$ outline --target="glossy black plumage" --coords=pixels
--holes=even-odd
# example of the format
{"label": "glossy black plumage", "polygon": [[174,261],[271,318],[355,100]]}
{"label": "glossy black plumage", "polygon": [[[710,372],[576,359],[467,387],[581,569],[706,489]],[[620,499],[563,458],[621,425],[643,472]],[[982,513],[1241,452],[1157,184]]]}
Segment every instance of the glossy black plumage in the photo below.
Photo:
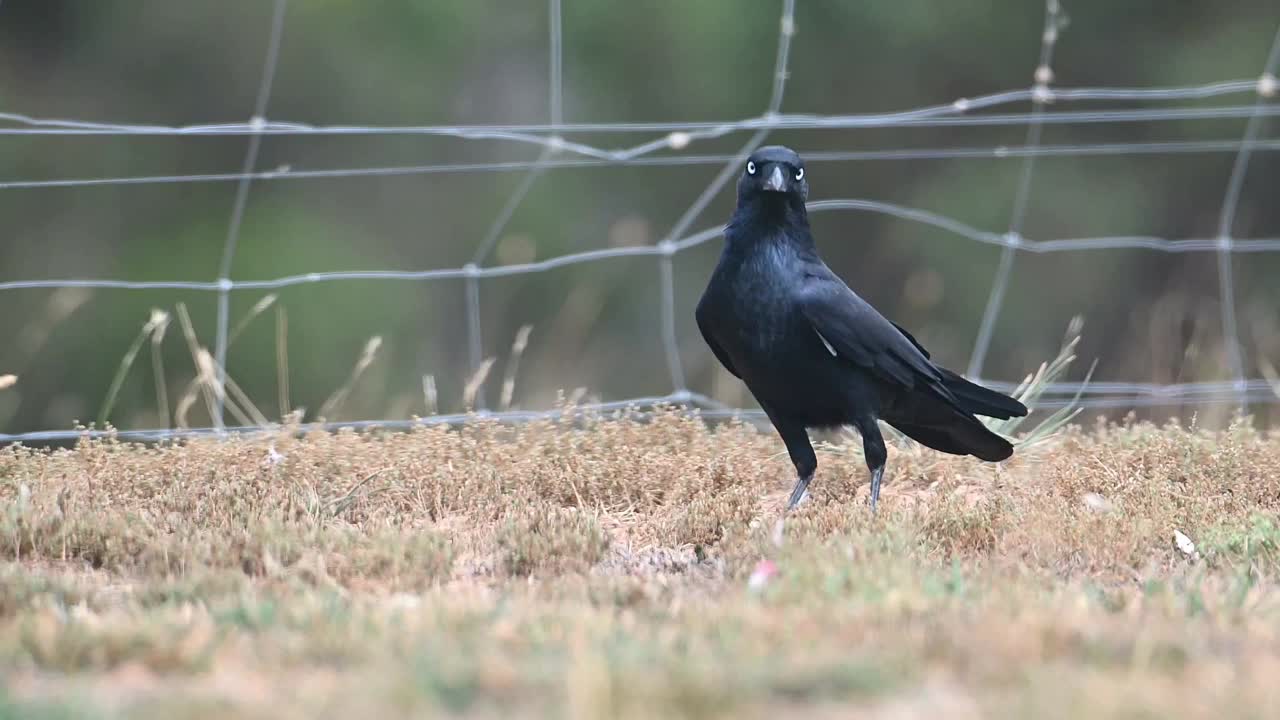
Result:
{"label": "glossy black plumage", "polygon": [[975,384],[934,363],[925,349],[905,330],[884,317],[849,288],[819,257],[809,226],[805,203],[808,191],[802,158],[786,147],[775,146],[758,149],[747,161],[737,186],[737,205],[725,232],[725,248],[694,313],[699,329],[716,358],[747,385],[783,440],[799,476],[787,507],[792,508],[802,499],[818,465],[806,429],[852,425],[860,431],[871,479],[871,506],[875,509],[887,454],[876,420],[883,420],[923,445],[944,452],[999,462],[1013,454],[1011,443],[986,428],[974,415],[1004,418],[1026,415],[1028,409],[1017,400]]}

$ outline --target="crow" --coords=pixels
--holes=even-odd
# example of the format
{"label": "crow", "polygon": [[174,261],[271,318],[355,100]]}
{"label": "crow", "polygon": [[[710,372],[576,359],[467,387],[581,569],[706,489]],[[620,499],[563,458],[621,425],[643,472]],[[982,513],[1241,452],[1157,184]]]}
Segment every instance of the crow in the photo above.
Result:
{"label": "crow", "polygon": [[807,433],[809,428],[827,429],[852,425],[860,432],[870,476],[870,506],[874,514],[888,453],[877,420],[882,420],[923,445],[945,453],[974,456],[993,463],[1010,457],[1014,449],[1006,439],[988,429],[975,415],[1004,419],[1026,416],[1027,408],[1018,400],[973,383],[934,363],[925,349],[907,330],[887,319],[854,292],[819,257],[809,226],[806,204],[808,189],[803,161],[795,151],[782,146],[768,146],[752,152],[737,183],[737,205],[724,231],[725,245],[694,314],[699,330],[718,362],[747,385],[783,441],[799,476],[785,509],[790,512],[805,496],[818,464]]}

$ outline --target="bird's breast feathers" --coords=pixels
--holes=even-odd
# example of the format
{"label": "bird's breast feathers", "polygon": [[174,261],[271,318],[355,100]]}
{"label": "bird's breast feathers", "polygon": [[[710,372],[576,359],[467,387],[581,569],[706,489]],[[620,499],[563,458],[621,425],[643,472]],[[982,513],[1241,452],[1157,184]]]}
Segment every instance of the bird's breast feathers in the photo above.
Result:
{"label": "bird's breast feathers", "polygon": [[799,266],[799,258],[791,248],[765,245],[755,248],[753,252],[732,259],[721,266],[718,271],[721,275],[714,284],[724,290],[719,304],[724,314],[719,319],[723,329],[732,331],[738,344],[749,350],[765,350],[775,347],[784,341],[796,311],[794,288]]}

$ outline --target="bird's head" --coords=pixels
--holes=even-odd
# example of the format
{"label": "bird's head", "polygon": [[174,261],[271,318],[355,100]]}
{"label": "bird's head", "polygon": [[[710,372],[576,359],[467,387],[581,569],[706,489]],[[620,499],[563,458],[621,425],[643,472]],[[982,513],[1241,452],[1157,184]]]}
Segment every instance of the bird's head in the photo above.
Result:
{"label": "bird's head", "polygon": [[738,203],[759,202],[783,205],[803,204],[809,194],[803,161],[797,153],[785,146],[768,146],[755,150],[744,165],[738,184]]}

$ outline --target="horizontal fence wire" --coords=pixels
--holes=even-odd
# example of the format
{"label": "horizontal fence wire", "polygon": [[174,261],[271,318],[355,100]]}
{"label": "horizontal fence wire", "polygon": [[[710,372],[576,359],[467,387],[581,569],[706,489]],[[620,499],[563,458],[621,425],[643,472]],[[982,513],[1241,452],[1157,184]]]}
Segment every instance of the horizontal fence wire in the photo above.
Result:
{"label": "horizontal fence wire", "polygon": [[[0,435],[0,443],[47,443],[94,439],[111,439],[128,442],[159,442],[228,437],[256,438],[283,433],[331,432],[346,429],[360,431],[405,431],[423,427],[457,426],[482,422],[517,424],[541,421],[579,421],[592,418],[631,417],[643,419],[662,408],[687,412],[708,420],[719,421],[739,420],[764,426],[769,422],[764,412],[757,409],[728,407],[701,394],[686,392],[664,396],[585,404],[563,409],[490,411],[444,414],[408,419],[366,420],[303,423],[294,425],[241,426],[163,429],[90,429],[38,431]],[[1215,394],[1186,393],[1176,386],[1159,386],[1159,392],[1148,394],[1107,396],[1073,401],[1069,398],[1048,398],[1036,403],[1036,409],[1049,410],[1077,406],[1096,410],[1158,407],[1183,402],[1207,406],[1237,403],[1240,397],[1233,383],[1224,383],[1226,389]],[[1245,396],[1257,403],[1275,400],[1273,389],[1251,382]],[[987,383],[992,387],[1011,390],[1013,386],[1007,383]]]}
{"label": "horizontal fence wire", "polygon": [[[109,136],[209,136],[244,135],[323,136],[348,135],[430,135],[466,139],[510,140],[554,147],[559,150],[618,159],[632,157],[669,147],[744,131],[890,128],[907,126],[1031,124],[1033,120],[1028,114],[968,115],[972,111],[1028,102],[1037,98],[1035,89],[1012,90],[895,112],[860,114],[820,114],[768,113],[742,120],[635,123],[628,122],[594,123],[386,126],[319,125],[264,119],[252,122],[177,126],[122,124],[36,117],[0,111],[0,121],[10,125],[0,128],[0,135]],[[1198,85],[1140,88],[1054,87],[1044,101],[1065,102],[1102,101],[1106,102],[1200,100],[1231,95],[1255,95],[1268,88],[1266,79],[1244,79]],[[1144,108],[1113,111],[1104,110],[1045,112],[1039,123],[1146,122],[1195,119],[1246,118],[1254,114],[1255,108],[1251,105],[1230,107]],[[668,137],[622,148],[610,149],[566,141],[562,136],[581,133],[638,133],[643,132],[668,133]],[[671,138],[670,133],[688,133],[685,137]]]}
{"label": "horizontal fence wire", "polygon": [[[235,182],[248,179],[256,181],[308,180],[425,175],[460,173],[542,171],[607,167],[669,167],[725,164],[737,155],[690,155],[651,156],[622,161],[591,159],[572,159],[387,166],[354,168],[300,169],[288,167],[245,173],[239,172],[223,173],[0,181],[0,190],[92,187],[103,186]],[[804,152],[806,164],[833,162],[1020,158],[1024,157],[1107,156],[1222,153],[1237,153],[1246,142],[1239,139],[1215,140],[1077,144],[1057,145],[887,149],[883,150],[816,151]],[[1280,140],[1260,140],[1250,144],[1254,153],[1280,151]]]}
{"label": "horizontal fence wire", "polygon": [[[716,225],[666,244],[604,248],[561,255],[534,262],[481,267],[472,264],[456,267],[410,271],[374,270],[316,272],[257,280],[193,281],[134,281],[90,278],[2,281],[0,290],[79,288],[134,290],[181,290],[218,292],[224,290],[269,290],[316,283],[342,281],[394,280],[411,281],[502,277],[543,272],[579,264],[621,258],[672,255],[720,238],[724,228]],[[1121,236],[1036,240],[1015,235],[980,230],[948,216],[902,205],[866,199],[815,200],[806,204],[811,213],[846,210],[878,213],[932,226],[969,240],[1031,253],[1131,249],[1165,253],[1218,252],[1222,246],[1219,238],[1168,239],[1146,236]],[[1231,251],[1242,253],[1280,251],[1280,238],[1234,239]]]}
{"label": "horizontal fence wire", "polygon": [[[269,43],[255,116],[245,123],[170,125],[108,123],[0,112],[0,136],[96,136],[114,138],[247,136],[250,144],[242,171],[195,174],[0,180],[0,190],[42,189],[188,183],[237,183],[237,196],[220,274],[212,281],[139,281],[87,278],[0,281],[0,291],[76,288],[147,291],[175,290],[217,293],[220,300],[237,291],[273,290],[325,282],[465,280],[471,313],[468,346],[475,366],[479,347],[479,280],[543,272],[576,265],[624,258],[655,257],[659,261],[663,341],[674,388],[670,394],[542,411],[473,412],[406,420],[380,420],[302,424],[291,429],[398,428],[489,420],[505,422],[569,418],[674,405],[696,409],[702,417],[763,420],[760,411],[727,407],[686,388],[673,328],[673,262],[676,255],[721,237],[722,226],[687,232],[727,181],[738,163],[772,131],[928,127],[1026,126],[1024,145],[805,151],[806,162],[914,161],[960,159],[1020,159],[1024,164],[1008,231],[985,231],[943,214],[868,198],[818,200],[808,203],[810,212],[870,212],[933,227],[960,239],[1002,248],[1002,259],[980,339],[968,374],[983,384],[1010,393],[1015,384],[981,378],[981,356],[989,342],[1016,254],[1119,250],[1216,253],[1222,265],[1237,253],[1280,252],[1280,238],[1232,238],[1231,223],[1250,154],[1280,150],[1280,139],[1261,137],[1262,122],[1280,113],[1280,104],[1269,102],[1277,88],[1275,74],[1280,52],[1280,32],[1259,77],[1185,86],[1126,88],[1052,86],[1051,60],[1060,29],[1058,0],[1048,0],[1035,82],[1031,86],[894,112],[831,115],[782,112],[791,36],[795,33],[794,0],[782,0],[770,100],[763,114],[731,121],[578,123],[565,121],[563,112],[561,0],[548,0],[550,122],[525,124],[456,125],[318,125],[267,119],[266,105],[284,23],[285,0],[275,0]],[[230,279],[228,261],[252,182],[519,171],[526,175],[477,246],[472,262],[460,267],[413,270],[356,270],[298,274],[262,279]],[[1033,239],[1021,233],[1035,158],[1062,156],[1174,155],[1231,152],[1237,158],[1222,212],[1221,233],[1212,239],[1127,236]],[[518,264],[484,265],[498,236],[535,181],[548,171],[598,167],[716,165],[724,168],[660,243],[649,246],[602,248]],[[255,170],[256,146],[267,136],[423,136],[516,143],[540,149],[536,157],[509,161],[342,168],[281,167]],[[1233,381],[1166,384],[1106,382],[1050,384],[1034,406],[1039,410],[1078,405],[1098,409],[1277,401],[1279,390],[1267,379],[1243,377],[1233,362]],[[1247,121],[1244,137],[1183,141],[1040,144],[1043,126],[1231,120]],[[115,430],[58,430],[0,435],[0,442],[49,442],[88,437],[157,440],[288,430],[274,424],[264,427]],[[690,145],[739,133],[752,135],[735,154],[684,154]],[[650,139],[608,147],[573,140],[579,134],[654,135]],[[1203,107],[1176,103],[1249,95],[1254,102]],[[1059,109],[1071,103],[1132,103],[1136,107]],[[1220,288],[1224,304],[1234,303],[1229,273]],[[999,112],[1009,107],[1029,103],[1028,112]],[[1224,309],[1225,319],[1234,321],[1234,309]],[[1237,330],[1226,328],[1235,344]]]}

